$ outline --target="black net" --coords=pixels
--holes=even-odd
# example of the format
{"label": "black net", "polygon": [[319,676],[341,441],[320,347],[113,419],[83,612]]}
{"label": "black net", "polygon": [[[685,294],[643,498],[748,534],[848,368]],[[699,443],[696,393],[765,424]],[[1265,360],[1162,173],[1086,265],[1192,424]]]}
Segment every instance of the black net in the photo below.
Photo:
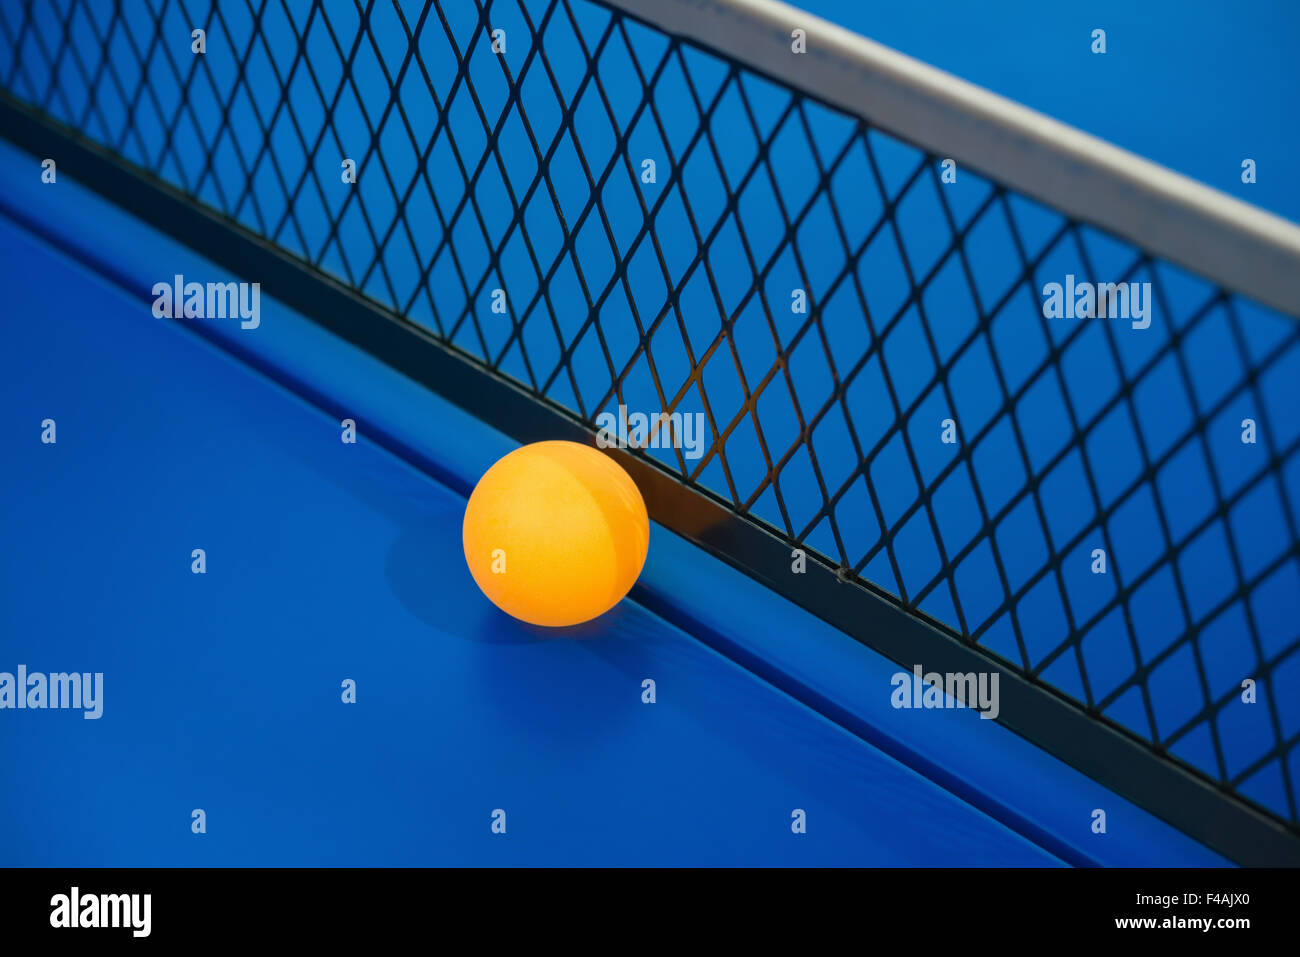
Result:
{"label": "black net", "polygon": [[[0,1],[0,81],[7,92],[355,289],[591,425],[628,438],[667,471],[870,587],[1295,826],[1300,722],[1300,588],[1296,512],[1300,488],[1300,325],[1287,318],[727,60],[585,0],[444,3],[127,0],[119,3]],[[670,437],[642,426],[661,411],[676,415]],[[1242,699],[1245,681],[1256,682],[1256,703]]]}

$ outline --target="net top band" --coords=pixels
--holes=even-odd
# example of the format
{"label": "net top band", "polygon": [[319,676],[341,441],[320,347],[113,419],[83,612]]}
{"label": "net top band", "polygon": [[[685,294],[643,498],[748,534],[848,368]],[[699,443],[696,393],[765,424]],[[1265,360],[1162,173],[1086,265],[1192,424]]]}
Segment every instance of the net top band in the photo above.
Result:
{"label": "net top band", "polygon": [[[1291,316],[1300,316],[1300,226],[1028,108],[778,0],[600,0],[663,31],[708,48],[944,158],[951,159],[1081,221],[1106,229],[1146,250]],[[792,30],[805,31],[806,53],[792,51]]]}

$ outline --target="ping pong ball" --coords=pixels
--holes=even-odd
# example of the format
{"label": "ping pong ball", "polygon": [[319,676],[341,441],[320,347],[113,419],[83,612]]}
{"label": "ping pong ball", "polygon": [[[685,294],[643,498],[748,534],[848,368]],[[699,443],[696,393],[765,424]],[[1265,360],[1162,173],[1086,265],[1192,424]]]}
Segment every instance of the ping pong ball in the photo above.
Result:
{"label": "ping pong ball", "polygon": [[517,448],[493,464],[479,481],[468,501],[463,522],[463,544],[467,564],[478,587],[495,605],[513,617],[535,625],[570,626],[590,620],[610,609],[628,593],[643,568],[648,548],[648,517],[644,502],[633,480],[614,460],[596,449],[568,441],[544,441]]}

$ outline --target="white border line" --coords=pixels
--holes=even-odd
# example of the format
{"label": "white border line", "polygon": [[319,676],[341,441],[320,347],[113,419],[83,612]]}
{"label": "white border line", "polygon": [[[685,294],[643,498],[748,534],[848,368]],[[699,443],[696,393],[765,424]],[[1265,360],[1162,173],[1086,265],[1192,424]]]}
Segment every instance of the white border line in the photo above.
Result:
{"label": "white border line", "polygon": [[[991,92],[777,0],[601,0],[671,34],[692,40],[869,122],[928,151],[955,161],[1077,219],[1102,227],[1156,255],[1286,313],[1300,317],[1300,226],[1239,200]],[[793,54],[790,33],[796,26],[806,31],[807,53]]]}

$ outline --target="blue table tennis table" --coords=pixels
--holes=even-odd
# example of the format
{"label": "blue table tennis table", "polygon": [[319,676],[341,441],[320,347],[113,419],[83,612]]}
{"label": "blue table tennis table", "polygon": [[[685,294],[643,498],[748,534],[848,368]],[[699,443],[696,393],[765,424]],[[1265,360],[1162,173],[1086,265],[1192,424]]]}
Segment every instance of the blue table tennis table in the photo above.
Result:
{"label": "blue table tennis table", "polygon": [[[700,50],[686,20],[657,30],[637,4],[549,3],[244,6],[207,11],[204,53],[176,7],[163,5],[154,35],[93,4],[66,3],[67,17],[6,2],[0,32],[0,252],[4,539],[0,593],[0,674],[84,676],[79,706],[47,696],[0,709],[0,864],[19,866],[447,865],[1204,866],[1285,861],[1295,846],[1295,652],[1297,441],[1291,433],[1300,348],[1284,285],[1260,285],[1264,305],[1141,246],[966,168],[945,183],[943,155],[783,84],[731,52]],[[488,465],[530,436],[591,437],[596,414],[622,407],[698,415],[710,439],[701,459],[673,447],[619,453],[646,489],[653,520],[647,569],[629,598],[596,622],[557,633],[512,621],[479,594],[463,562],[460,527],[467,494]],[[1007,713],[989,721],[971,707],[899,708],[910,637],[1002,676]],[[1054,324],[1039,309],[1043,282],[1075,275],[1155,284],[1150,336],[1128,317]],[[257,315],[159,315],[160,286],[258,281]],[[1268,432],[1256,464],[1229,458],[1244,415]],[[1237,704],[1237,688],[1258,677],[1263,704]],[[801,553],[813,574],[782,577]],[[1097,547],[1116,570],[1095,574]]]}

